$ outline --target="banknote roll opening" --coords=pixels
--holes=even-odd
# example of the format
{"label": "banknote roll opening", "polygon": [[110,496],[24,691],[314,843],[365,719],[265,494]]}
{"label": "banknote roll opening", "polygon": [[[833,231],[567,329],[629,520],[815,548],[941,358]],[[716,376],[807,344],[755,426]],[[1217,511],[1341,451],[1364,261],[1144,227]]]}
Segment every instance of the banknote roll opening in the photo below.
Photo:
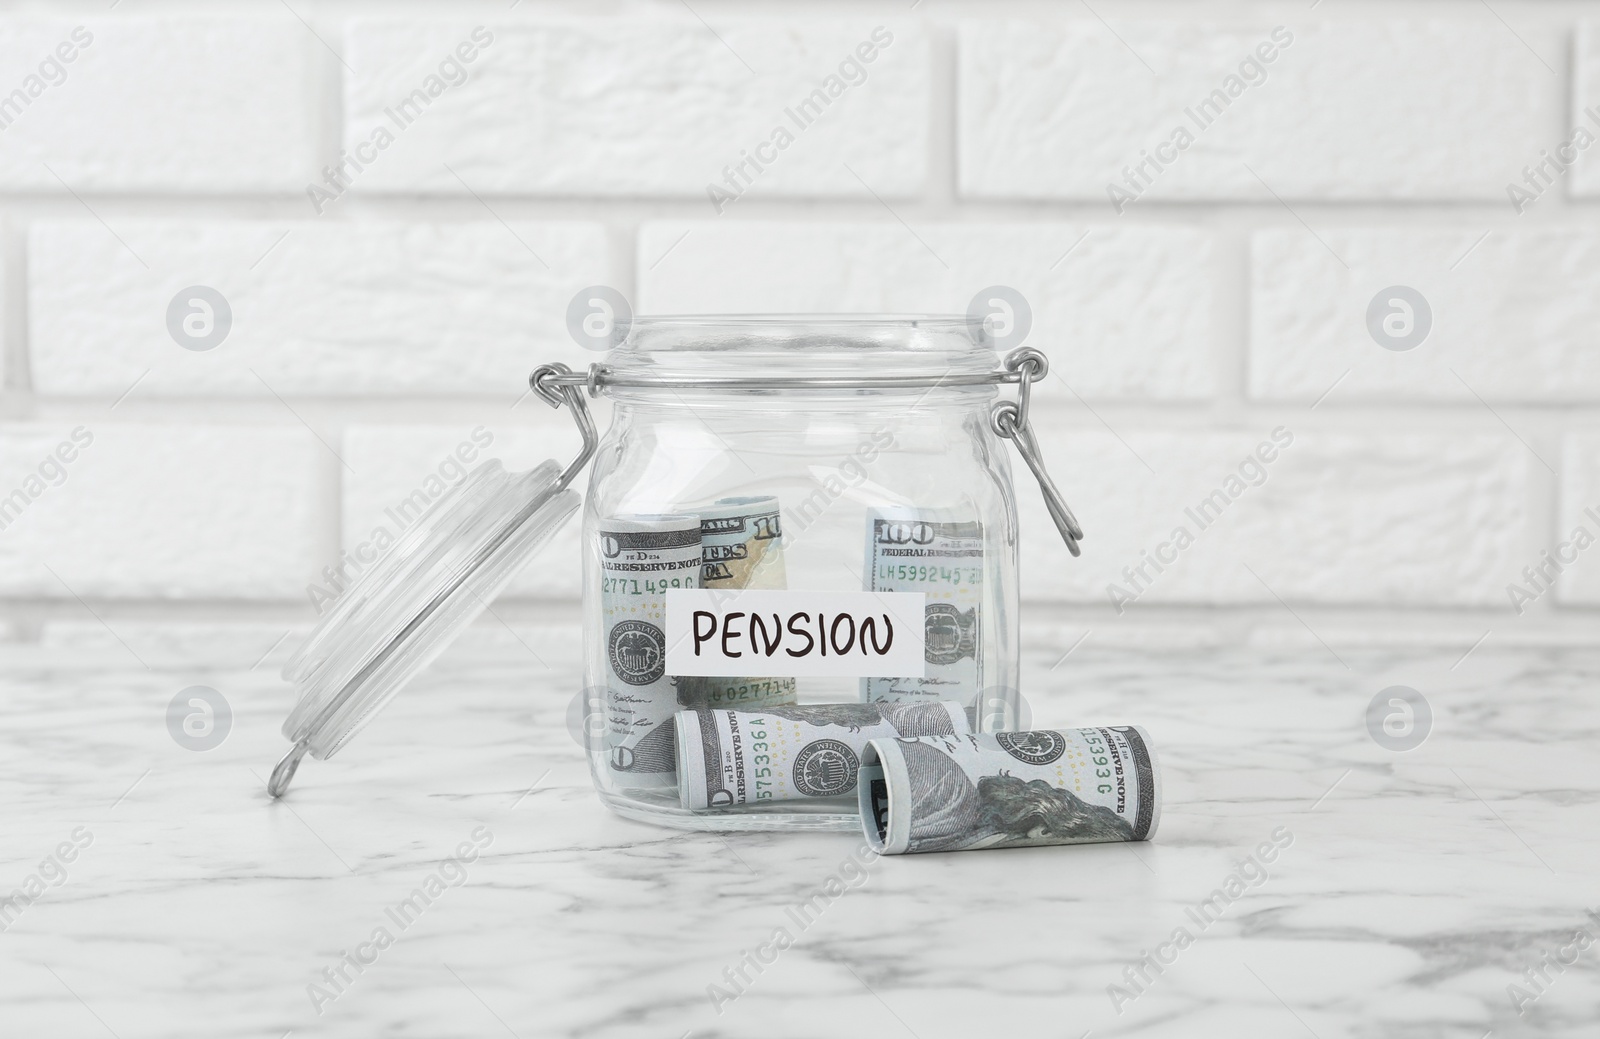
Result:
{"label": "banknote roll opening", "polygon": [[[891,844],[902,847],[906,844],[906,833],[902,832],[892,836],[890,831],[891,821],[899,823],[903,831],[909,825],[909,818],[903,813],[892,813],[890,801],[893,795],[875,741],[869,741],[863,752],[857,788],[859,805],[866,841],[871,848],[881,854]],[[903,789],[900,796],[906,796]]]}

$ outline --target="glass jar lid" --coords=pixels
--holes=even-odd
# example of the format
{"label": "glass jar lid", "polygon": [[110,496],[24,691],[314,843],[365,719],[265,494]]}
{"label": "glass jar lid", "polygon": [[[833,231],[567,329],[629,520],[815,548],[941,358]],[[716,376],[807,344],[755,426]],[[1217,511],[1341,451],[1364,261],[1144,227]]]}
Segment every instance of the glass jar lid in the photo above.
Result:
{"label": "glass jar lid", "polygon": [[560,482],[561,468],[550,460],[525,473],[508,473],[497,459],[477,467],[459,486],[439,500],[384,556],[348,588],[284,668],[283,676],[295,684],[300,697],[281,730],[297,746],[274,773],[270,788],[276,796],[285,789],[301,754],[308,752],[316,759],[329,758],[347,743],[417,672],[428,665],[488,604],[578,507],[580,497]]}
{"label": "glass jar lid", "polygon": [[548,404],[570,406],[584,442],[580,455],[564,468],[549,460],[524,473],[509,473],[498,459],[484,462],[434,504],[334,604],[283,669],[283,677],[294,684],[300,697],[281,729],[294,746],[275,768],[267,788],[274,797],[283,795],[305,753],[320,760],[334,755],[417,673],[429,664],[492,600],[578,508],[580,497],[567,487],[595,451],[597,437],[581,389],[551,386],[550,378],[569,373],[565,365],[544,365],[535,371],[531,386]]}

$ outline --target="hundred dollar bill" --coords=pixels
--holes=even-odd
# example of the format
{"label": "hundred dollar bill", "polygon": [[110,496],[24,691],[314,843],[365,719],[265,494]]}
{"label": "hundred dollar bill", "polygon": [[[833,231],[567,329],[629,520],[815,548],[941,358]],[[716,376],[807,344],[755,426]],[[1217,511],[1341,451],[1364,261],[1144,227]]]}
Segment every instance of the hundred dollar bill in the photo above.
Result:
{"label": "hundred dollar bill", "polygon": [[873,740],[863,752],[858,797],[867,839],[879,853],[889,854],[1084,843],[1147,840],[1155,833],[1160,814],[1160,779],[1147,734],[1136,725],[1092,728]]}
{"label": "hundred dollar bill", "polygon": [[610,770],[620,786],[668,788],[676,783],[672,717],[678,708],[675,681],[665,674],[665,602],[668,589],[697,587],[701,566],[700,521],[698,515],[629,517],[602,521],[598,535],[602,583],[601,594],[607,679],[605,746]]}
{"label": "hundred dollar bill", "polygon": [[[700,587],[706,589],[785,589],[786,584],[779,505],[776,496],[720,498],[711,508],[700,510],[702,563]],[[797,685],[793,677],[684,677],[678,679],[679,704],[685,707],[723,709],[749,709],[797,702]]]}
{"label": "hundred dollar bill", "polygon": [[861,679],[862,701],[927,701],[950,700],[972,703],[981,689],[983,633],[980,605],[984,564],[982,524],[948,510],[905,507],[869,508],[866,523],[865,588],[870,591],[926,592],[925,623],[926,675],[918,677]]}
{"label": "hundred dollar bill", "polygon": [[770,707],[758,710],[686,710],[677,715],[680,799],[684,808],[699,809],[796,799],[845,796],[855,789],[860,754],[869,740],[879,737],[966,733],[970,727],[963,706],[954,702],[906,703],[836,703]]}

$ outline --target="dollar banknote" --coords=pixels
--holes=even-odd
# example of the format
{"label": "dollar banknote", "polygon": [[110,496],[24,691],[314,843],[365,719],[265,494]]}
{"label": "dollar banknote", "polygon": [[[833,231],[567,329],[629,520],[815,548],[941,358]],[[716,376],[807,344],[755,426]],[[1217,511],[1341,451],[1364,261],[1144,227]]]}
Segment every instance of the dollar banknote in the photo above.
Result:
{"label": "dollar banknote", "polygon": [[982,599],[984,559],[982,524],[948,510],[895,507],[867,510],[864,588],[870,591],[925,592],[925,675],[899,678],[862,678],[861,697],[864,701],[924,701],[955,700],[970,704],[979,695],[983,661]]}
{"label": "dollar banknote", "polygon": [[[702,563],[700,587],[706,589],[780,589],[786,587],[779,502],[775,496],[721,498],[709,508],[700,510]],[[797,699],[797,684],[793,677],[684,677],[678,679],[679,704],[684,707],[722,709],[753,709],[769,705],[794,704]]]}
{"label": "dollar banknote", "polygon": [[782,532],[778,499],[771,496],[720,498],[711,507],[700,510],[702,557],[701,587],[706,589],[781,588],[787,587],[782,548]]}
{"label": "dollar banknote", "polygon": [[963,705],[953,703],[837,703],[771,707],[758,710],[686,710],[677,716],[680,801],[686,809],[701,809],[809,798],[844,797],[855,789],[859,758],[869,739],[881,737],[966,733],[969,725]]}
{"label": "dollar banknote", "polygon": [[1146,840],[1155,833],[1160,811],[1159,774],[1147,734],[1137,726],[1107,727],[875,739],[863,750],[858,798],[868,841],[883,854]]}
{"label": "dollar banknote", "polygon": [[602,521],[598,534],[601,569],[601,601],[606,669],[606,751],[609,770],[620,786],[668,788],[675,784],[673,716],[678,709],[676,683],[665,672],[665,602],[668,589],[697,588],[701,569],[700,521],[698,515],[629,517]]}

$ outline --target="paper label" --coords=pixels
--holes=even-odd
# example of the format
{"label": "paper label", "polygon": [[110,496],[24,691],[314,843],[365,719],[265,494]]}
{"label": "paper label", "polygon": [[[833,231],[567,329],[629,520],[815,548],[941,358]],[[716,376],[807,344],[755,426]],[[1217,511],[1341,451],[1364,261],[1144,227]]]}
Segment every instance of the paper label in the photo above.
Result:
{"label": "paper label", "polygon": [[666,674],[677,676],[890,677],[925,677],[925,593],[749,589],[738,591],[703,589],[673,589],[666,592]]}

